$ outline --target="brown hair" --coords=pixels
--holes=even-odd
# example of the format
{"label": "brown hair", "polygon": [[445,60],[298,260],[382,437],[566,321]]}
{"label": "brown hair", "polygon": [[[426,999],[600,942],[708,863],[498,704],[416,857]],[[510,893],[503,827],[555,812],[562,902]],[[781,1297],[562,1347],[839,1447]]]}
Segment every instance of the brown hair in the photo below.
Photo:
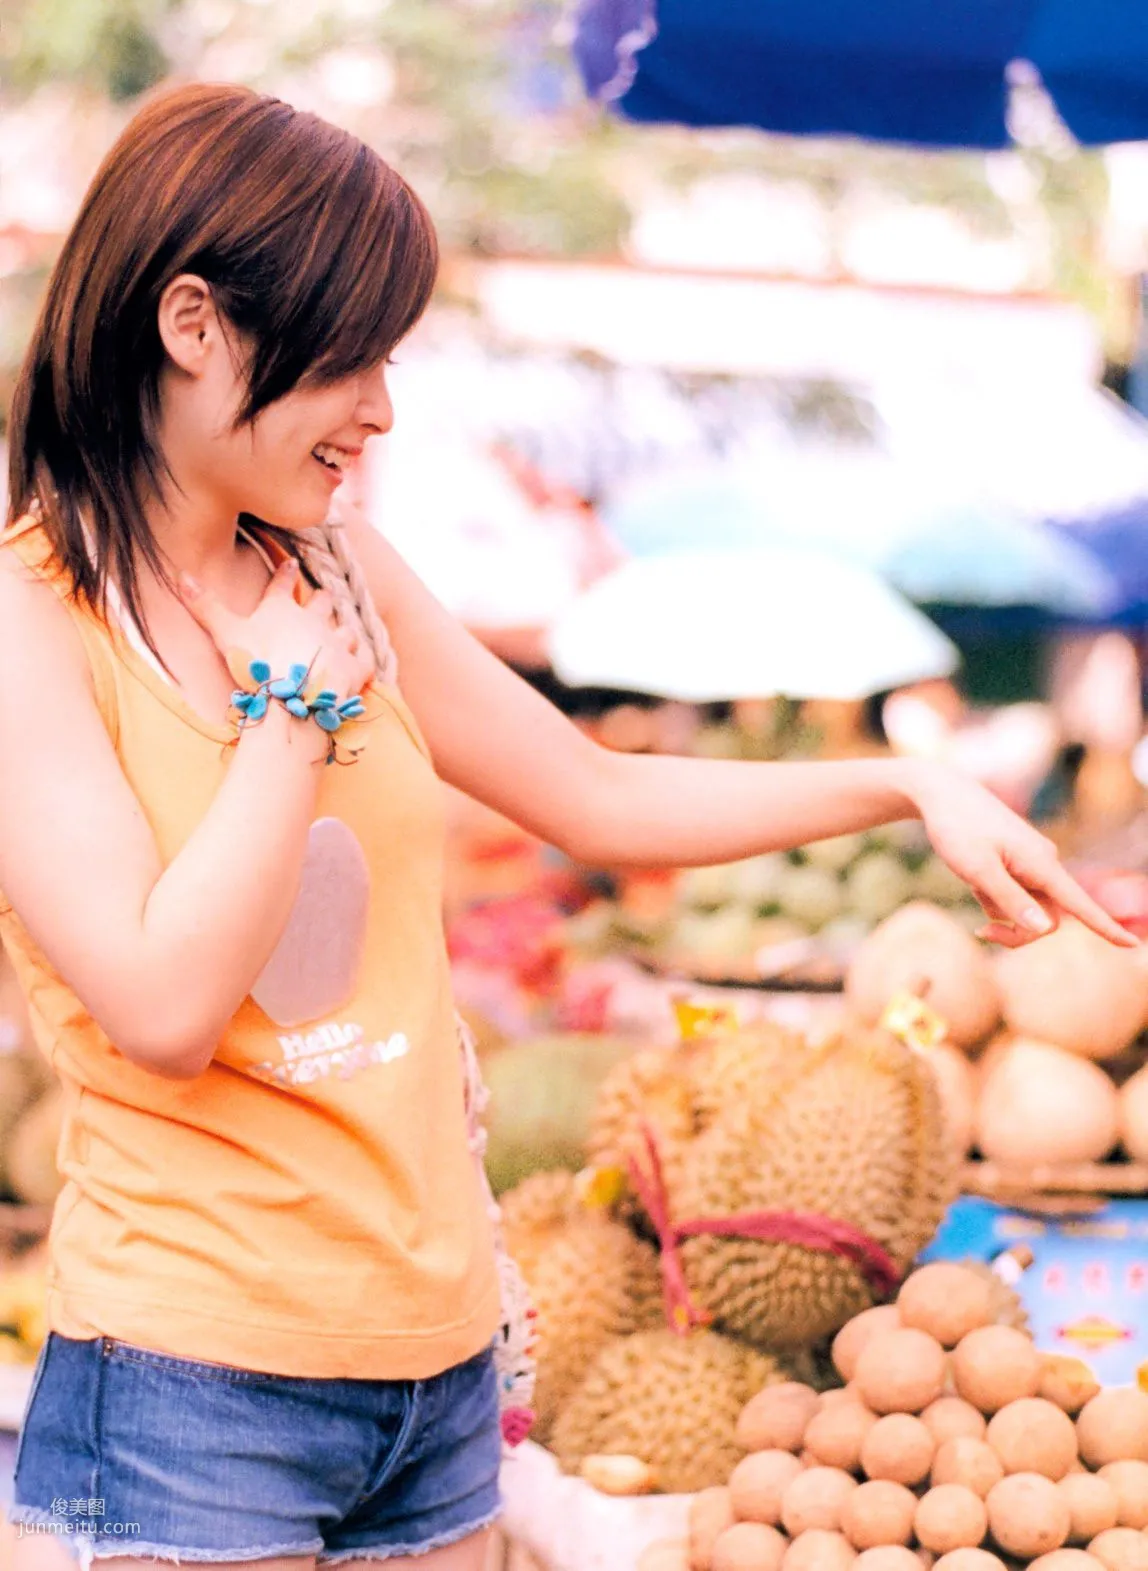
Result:
{"label": "brown hair", "polygon": [[[304,380],[331,381],[380,362],[426,309],[439,257],[432,224],[423,204],[394,170],[356,138],[319,118],[241,87],[196,85],[162,93],[137,114],[105,157],[57,261],[14,395],[9,428],[10,518],[38,503],[52,547],[77,596],[103,616],[110,573],[146,638],[133,557],[135,548],[161,577],[167,576],[143,508],[143,497],[166,477],[157,437],[160,374],[166,358],[156,321],[160,296],[170,280],[187,271],[205,279],[223,316],[252,344],[242,424]],[[304,558],[293,533],[262,524],[295,555]],[[84,521],[94,533],[94,559],[89,552]]]}

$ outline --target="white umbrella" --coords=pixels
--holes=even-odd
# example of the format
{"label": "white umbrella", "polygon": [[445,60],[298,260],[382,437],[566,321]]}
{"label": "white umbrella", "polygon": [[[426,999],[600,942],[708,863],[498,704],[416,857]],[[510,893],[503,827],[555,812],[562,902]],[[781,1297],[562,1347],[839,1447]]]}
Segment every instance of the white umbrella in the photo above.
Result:
{"label": "white umbrella", "polygon": [[569,685],[617,687],[691,703],[771,696],[855,700],[916,681],[952,674],[960,661],[956,648],[929,620],[866,568],[822,553],[780,546],[736,551],[690,552],[629,562],[597,582],[562,613],[550,632],[549,649],[556,674]]}

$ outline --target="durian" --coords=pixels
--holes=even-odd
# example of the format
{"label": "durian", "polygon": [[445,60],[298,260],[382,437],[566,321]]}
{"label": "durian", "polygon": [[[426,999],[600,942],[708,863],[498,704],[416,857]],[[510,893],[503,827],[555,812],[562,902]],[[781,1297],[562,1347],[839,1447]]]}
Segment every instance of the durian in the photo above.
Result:
{"label": "durian", "polygon": [[551,1447],[565,1471],[576,1472],[585,1457],[601,1453],[635,1455],[651,1465],[658,1488],[668,1492],[692,1492],[727,1482],[742,1453],[735,1437],[738,1416],[745,1403],[766,1385],[790,1378],[779,1361],[712,1331],[695,1330],[685,1337],[663,1328],[614,1340],[602,1349],[578,1387],[564,1405],[553,1428]]}
{"label": "durian", "polygon": [[776,1082],[778,1076],[790,1076],[806,1067],[808,1050],[801,1036],[771,1022],[762,1022],[751,1027],[710,1038],[697,1052],[692,1062],[694,1126],[695,1134],[700,1134],[722,1116],[723,1111],[742,1102],[745,1097],[759,1094],[766,1081]]}
{"label": "durian", "polygon": [[[673,1188],[686,1149],[697,1133],[698,1117],[694,1075],[709,1046],[701,1042],[686,1042],[671,1048],[654,1047],[639,1052],[617,1067],[603,1080],[587,1139],[587,1158],[589,1167],[615,1169],[626,1180],[630,1158],[645,1162],[644,1130],[648,1128],[655,1139],[667,1181]],[[627,1188],[628,1199],[621,1210],[632,1216],[637,1206]]]}
{"label": "durian", "polygon": [[990,1265],[980,1260],[966,1259],[960,1262],[963,1267],[988,1280],[991,1288],[992,1319],[994,1324],[1007,1326],[1031,1334],[1030,1319],[1022,1297],[1011,1284]]}
{"label": "durian", "polygon": [[527,1261],[532,1260],[567,1222],[578,1204],[575,1175],[564,1169],[535,1173],[504,1195],[499,1202],[503,1232],[509,1249],[525,1272]]}
{"label": "durian", "polygon": [[[759,1094],[764,1081],[801,1073],[807,1062],[804,1039],[776,1024],[765,1022],[752,1027],[692,1040],[671,1048],[652,1048],[635,1055],[611,1073],[602,1084],[588,1142],[588,1159],[592,1167],[617,1169],[625,1180],[631,1155],[645,1169],[648,1165],[645,1130],[654,1136],[672,1210],[680,1184],[681,1167],[692,1142],[730,1107],[739,1105],[747,1094]],[[633,1218],[642,1213],[636,1198],[630,1190],[620,1212]]]}
{"label": "durian", "polygon": [[[920,1055],[884,1032],[847,1034],[795,1058],[793,1073],[765,1078],[736,1102],[685,1150],[671,1200],[675,1223],[769,1209],[813,1213],[853,1225],[877,1241],[903,1272],[933,1235],[955,1190],[955,1160],[945,1133],[934,1078]],[[681,1251],[690,1292],[719,1328],[765,1347],[814,1344],[874,1302],[874,1291],[858,1267],[840,1256],[798,1245],[702,1235],[684,1241]]]}
{"label": "durian", "polygon": [[522,1270],[535,1312],[537,1379],[534,1400],[537,1436],[544,1441],[557,1411],[609,1338],[626,1335],[640,1327],[663,1323],[661,1271],[655,1249],[599,1210],[588,1209],[554,1186],[555,1220],[545,1221],[543,1187],[539,1184],[520,1206],[504,1205],[504,1229],[508,1247]]}

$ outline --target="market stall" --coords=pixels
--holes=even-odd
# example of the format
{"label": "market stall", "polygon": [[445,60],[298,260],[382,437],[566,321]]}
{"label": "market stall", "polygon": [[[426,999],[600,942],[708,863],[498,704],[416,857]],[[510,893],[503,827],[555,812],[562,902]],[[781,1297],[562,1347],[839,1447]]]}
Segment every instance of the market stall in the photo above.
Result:
{"label": "market stall", "polygon": [[[1138,956],[1109,978],[1109,1006],[1122,980],[1130,1010],[1098,1010],[1093,1029],[1063,1048],[1008,1034],[1035,994],[997,970],[950,919],[928,907],[906,908],[875,936],[848,978],[849,1018],[804,1034],[772,1024],[739,1027],[732,1009],[679,1006],[677,1044],[633,1049],[601,1077],[586,1126],[580,1171],[540,1170],[503,1195],[504,1224],[538,1306],[537,1441],[507,1464],[508,1534],[547,1567],[637,1566],[647,1571],[753,1571],[788,1564],[847,1567],[859,1552],[898,1549],[889,1566],[979,1548],[982,1571],[1075,1546],[1111,1568],[1140,1565],[1148,1508],[1148,1401],[1135,1382],[1145,1355],[1140,1297],[1148,1288],[1148,1228],[1143,1204],[1106,1201],[1102,1190],[1144,1181],[1136,1162],[1135,1073],[1118,1094],[1111,1066],[1144,1061],[1132,1044],[1148,1018],[1148,989]],[[996,1183],[1013,1182],[1019,1205],[955,1199],[985,1164],[966,1161],[972,1144],[998,1155]],[[970,1122],[956,1066],[985,1079]],[[1058,1072],[1076,1112],[1057,1119],[1046,1095]],[[1064,1142],[1089,1138],[1095,1164],[1087,1181]],[[1049,955],[1050,974],[1071,975],[1071,954]],[[1047,1006],[1056,1014],[1075,985],[1064,981]],[[1085,1087],[1106,1097],[1104,1116],[1088,1107]],[[951,1025],[921,1000],[925,991],[950,1012]],[[1029,1160],[1043,1141],[1044,1167]]]}

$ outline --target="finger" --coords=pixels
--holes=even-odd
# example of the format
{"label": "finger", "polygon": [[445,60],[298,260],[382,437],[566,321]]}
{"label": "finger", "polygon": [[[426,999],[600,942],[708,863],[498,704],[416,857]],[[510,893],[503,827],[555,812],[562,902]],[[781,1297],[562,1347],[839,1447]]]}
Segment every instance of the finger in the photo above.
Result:
{"label": "finger", "polygon": [[336,629],[336,635],[348,652],[353,655],[358,652],[360,645],[360,639],[358,631],[352,624],[340,623]]}
{"label": "finger", "polygon": [[235,618],[212,591],[205,589],[192,575],[182,572],[178,576],[176,588],[181,602],[196,621],[208,633],[219,648],[225,649],[237,642],[233,635]]}
{"label": "finger", "polygon": [[295,558],[286,558],[275,570],[265,588],[263,596],[264,600],[276,596],[285,596],[293,593],[299,571],[299,565]]}
{"label": "finger", "polygon": [[311,596],[307,603],[307,610],[325,622],[331,621],[334,613],[333,599],[329,591],[320,589]]}
{"label": "finger", "polygon": [[[990,924],[998,924],[1012,929],[1016,925],[1007,912],[986,894],[982,893],[979,898],[979,902],[990,920]],[[1051,924],[1047,932],[1055,931],[1060,925],[1060,909],[1052,902],[1043,898],[1038,903]]]}
{"label": "finger", "polygon": [[354,691],[360,693],[376,676],[376,665],[373,653],[369,646],[360,649],[357,653],[355,672],[356,685]]}
{"label": "finger", "polygon": [[[981,892],[978,900],[990,921],[975,930],[975,936],[982,941],[1010,948],[1017,948],[1035,940],[1039,935],[1027,929],[1021,929],[1009,918],[1007,914],[988,894]],[[1042,902],[1042,907],[1053,925],[1051,931],[1059,926],[1059,910],[1053,905]]]}
{"label": "finger", "polygon": [[1055,862],[1038,874],[1031,875],[1033,883],[1064,912],[1075,917],[1102,937],[1121,947],[1138,947],[1138,940],[1117,922],[1078,884],[1061,864]]}
{"label": "finger", "polygon": [[974,874],[974,884],[978,897],[992,915],[1025,931],[1030,935],[1043,936],[1052,931],[1055,924],[1053,919],[1029,890],[1012,875],[999,855],[994,854]]}
{"label": "finger", "polygon": [[1038,935],[1019,929],[1012,924],[1001,922],[991,922],[976,930],[975,936],[982,941],[1011,949],[1017,949],[1037,941]]}

